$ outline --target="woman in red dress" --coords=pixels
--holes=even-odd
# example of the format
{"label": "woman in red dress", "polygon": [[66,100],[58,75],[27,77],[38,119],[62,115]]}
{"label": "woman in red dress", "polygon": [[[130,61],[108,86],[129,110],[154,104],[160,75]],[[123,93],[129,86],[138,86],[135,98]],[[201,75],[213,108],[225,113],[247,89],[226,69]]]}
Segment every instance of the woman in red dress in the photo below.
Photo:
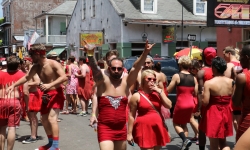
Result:
{"label": "woman in red dress", "polygon": [[224,73],[227,68],[227,64],[225,60],[221,57],[217,57],[212,60],[212,69],[214,78],[204,83],[204,97],[202,101],[203,105],[206,106],[205,114],[203,117],[206,124],[205,127],[206,127],[204,133],[205,131],[206,136],[209,137],[210,141],[210,150],[218,150],[218,146],[221,150],[231,149],[230,148],[226,146],[226,137],[234,135],[233,134],[231,107],[230,103],[231,99],[231,96],[233,92],[234,83],[233,80],[225,76]]}
{"label": "woman in red dress", "polygon": [[178,135],[179,135],[183,142],[182,149],[187,149],[191,146],[192,142],[188,139],[187,140],[188,133],[188,129],[186,124],[190,122],[190,119],[192,114],[195,107],[194,97],[198,96],[197,95],[198,88],[198,84],[196,79],[193,75],[189,73],[189,69],[191,64],[191,59],[187,56],[181,56],[178,62],[180,70],[180,73],[174,75],[167,89],[169,93],[176,87],[177,94],[177,98],[176,103],[173,114],[173,121],[174,127]]}
{"label": "woman in red dress", "polygon": [[[151,150],[160,150],[161,146],[165,146],[166,144],[170,142],[170,138],[169,138],[167,129],[160,111],[162,105],[165,107],[170,109],[172,105],[171,101],[167,98],[163,90],[156,86],[156,75],[154,71],[150,70],[146,70],[142,72],[141,79],[141,90],[137,93],[133,94],[129,102],[130,110],[128,126],[128,134],[127,139],[130,145],[133,145],[133,142],[137,143],[141,149],[146,150],[150,149]],[[139,112],[137,117],[135,120],[136,112]]]}

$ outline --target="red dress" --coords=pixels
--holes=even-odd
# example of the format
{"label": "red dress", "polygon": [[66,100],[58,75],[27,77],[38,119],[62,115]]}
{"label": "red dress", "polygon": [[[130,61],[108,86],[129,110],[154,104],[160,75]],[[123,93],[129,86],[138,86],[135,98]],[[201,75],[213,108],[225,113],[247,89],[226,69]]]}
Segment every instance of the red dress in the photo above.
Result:
{"label": "red dress", "polygon": [[[206,81],[212,79],[213,77],[212,68],[210,67],[205,67],[201,69],[204,70],[203,82],[205,83]],[[206,123],[203,117],[206,113],[206,107],[202,105],[201,108],[201,114],[202,118],[200,120],[199,125],[199,129],[204,132],[206,131],[204,130],[202,130],[206,128]]]}
{"label": "red dress", "polygon": [[98,97],[98,109],[99,113],[98,118],[98,126],[97,130],[98,134],[98,141],[100,142],[108,140],[113,141],[125,141],[127,138],[126,114],[126,107],[128,103],[128,99],[126,97],[118,96],[120,97],[104,96],[100,96],[102,97]]}
{"label": "red dress", "polygon": [[209,104],[207,105],[206,110],[206,114],[204,115],[203,116],[205,123],[204,128],[201,130],[205,131],[207,137],[208,136],[210,138],[225,138],[228,136],[232,136],[233,134],[232,118],[231,111],[230,100],[231,102],[231,96],[210,96]]}
{"label": "red dress", "polygon": [[194,98],[193,93],[194,95],[195,84],[193,75],[189,74],[187,74],[179,73],[180,78],[180,82],[177,86],[176,88],[177,90],[177,98],[176,103],[173,114],[173,122],[176,124],[185,124],[190,122],[191,115],[193,112],[194,106],[195,108]]}
{"label": "red dress", "polygon": [[85,78],[78,78],[78,84],[77,91],[79,98],[83,98],[85,100],[89,100],[91,97],[93,93],[93,89],[92,91],[93,86],[93,82],[91,80],[91,76],[90,72],[86,72],[86,74]]}
{"label": "red dress", "polygon": [[[231,102],[231,107],[233,111],[241,111],[241,107],[237,106],[239,107],[235,107],[232,102],[232,99],[231,101],[230,104]],[[235,67],[236,66],[240,66],[242,65],[238,62],[232,61],[229,63],[233,63]]]}
{"label": "red dress", "polygon": [[[164,146],[171,141],[168,135],[168,132],[163,123],[163,119],[150,104],[143,96],[140,96],[140,101],[137,107],[138,113],[138,115],[134,123],[133,130],[133,136],[135,143],[137,143],[140,148],[150,148],[158,145],[163,146]],[[158,111],[159,113],[161,109],[161,100],[158,94],[159,93],[154,92],[150,94],[146,94],[142,91],[139,92],[143,93],[149,99]]]}
{"label": "red dress", "polygon": [[249,71],[244,70],[244,72],[242,73],[244,73],[246,78],[246,82],[245,87],[243,93],[242,110],[241,119],[239,123],[238,130],[236,136],[236,140],[238,140],[241,136],[250,126],[250,94],[249,96],[250,90],[250,71],[248,70]]}

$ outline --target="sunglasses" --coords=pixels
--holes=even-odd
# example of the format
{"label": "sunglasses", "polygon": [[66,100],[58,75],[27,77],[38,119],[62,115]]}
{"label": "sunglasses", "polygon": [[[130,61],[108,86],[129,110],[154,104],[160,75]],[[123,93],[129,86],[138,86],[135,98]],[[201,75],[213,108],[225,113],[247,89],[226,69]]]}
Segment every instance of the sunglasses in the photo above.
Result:
{"label": "sunglasses", "polygon": [[156,82],[156,78],[146,78],[147,81],[152,81]]}
{"label": "sunglasses", "polygon": [[150,64],[152,62],[146,62],[143,64]]}
{"label": "sunglasses", "polygon": [[123,70],[123,67],[110,67],[112,71],[114,71],[118,70],[118,72],[119,72]]}

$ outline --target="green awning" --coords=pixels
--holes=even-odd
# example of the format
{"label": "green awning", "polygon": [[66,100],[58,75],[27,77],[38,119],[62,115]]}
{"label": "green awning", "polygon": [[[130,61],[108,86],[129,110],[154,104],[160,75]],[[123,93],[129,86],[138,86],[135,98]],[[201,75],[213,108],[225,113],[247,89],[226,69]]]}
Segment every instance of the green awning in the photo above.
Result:
{"label": "green awning", "polygon": [[53,48],[48,54],[47,52],[47,56],[53,52],[55,52],[58,56],[66,49],[63,47],[58,48],[60,47],[56,48]]}

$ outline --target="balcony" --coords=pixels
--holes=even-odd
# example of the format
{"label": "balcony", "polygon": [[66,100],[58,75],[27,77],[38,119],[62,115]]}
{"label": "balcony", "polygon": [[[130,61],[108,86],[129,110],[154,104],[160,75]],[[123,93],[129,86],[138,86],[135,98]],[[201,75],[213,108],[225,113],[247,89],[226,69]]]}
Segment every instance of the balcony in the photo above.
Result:
{"label": "balcony", "polygon": [[37,39],[35,43],[39,44],[37,43],[50,44],[66,44],[66,35],[48,35],[48,43],[46,43],[46,36],[43,36]]}

